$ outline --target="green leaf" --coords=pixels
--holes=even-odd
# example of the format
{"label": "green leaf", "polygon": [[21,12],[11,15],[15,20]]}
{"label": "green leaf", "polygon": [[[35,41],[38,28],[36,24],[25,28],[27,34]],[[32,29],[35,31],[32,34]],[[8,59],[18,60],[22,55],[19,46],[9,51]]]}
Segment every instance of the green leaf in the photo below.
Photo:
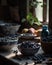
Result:
{"label": "green leaf", "polygon": [[26,20],[24,17],[22,20],[22,22],[23,24]]}
{"label": "green leaf", "polygon": [[30,21],[32,18],[32,13],[27,14],[27,18],[26,16],[27,21]]}
{"label": "green leaf", "polygon": [[40,6],[43,7],[43,5]]}
{"label": "green leaf", "polygon": [[40,22],[39,21],[37,17],[34,17],[34,21],[36,22]]}
{"label": "green leaf", "polygon": [[35,0],[36,4],[43,3],[41,1],[36,1]]}
{"label": "green leaf", "polygon": [[39,3],[42,3],[40,0]]}
{"label": "green leaf", "polygon": [[34,23],[38,25],[38,26],[42,25],[41,22],[36,22]]}
{"label": "green leaf", "polygon": [[32,1],[31,6],[35,6],[36,4],[36,2],[33,2]]}
{"label": "green leaf", "polygon": [[28,22],[30,23],[28,24],[33,25],[34,24],[34,20]]}

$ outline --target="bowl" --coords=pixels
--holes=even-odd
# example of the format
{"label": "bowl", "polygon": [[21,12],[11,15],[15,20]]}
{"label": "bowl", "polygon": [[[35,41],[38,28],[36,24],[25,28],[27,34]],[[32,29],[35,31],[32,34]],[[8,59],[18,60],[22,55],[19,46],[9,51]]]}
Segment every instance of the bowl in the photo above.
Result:
{"label": "bowl", "polygon": [[38,53],[36,52],[40,49],[39,48],[35,49],[31,48],[20,48],[20,52],[24,55],[34,55],[36,53]]}
{"label": "bowl", "polygon": [[21,43],[18,47],[19,51],[24,55],[33,55],[37,53],[40,47],[40,45],[35,43],[34,45],[32,42],[28,42],[28,44],[26,41],[24,45],[23,43],[25,42]]}
{"label": "bowl", "polygon": [[9,51],[17,44],[18,40],[19,39],[13,39],[9,38],[11,39],[5,38],[0,38],[0,51]]}
{"label": "bowl", "polygon": [[1,32],[0,30],[0,36],[5,36],[9,34],[16,34],[20,27],[20,25],[19,24],[11,23],[2,23],[0,24],[0,28]]}

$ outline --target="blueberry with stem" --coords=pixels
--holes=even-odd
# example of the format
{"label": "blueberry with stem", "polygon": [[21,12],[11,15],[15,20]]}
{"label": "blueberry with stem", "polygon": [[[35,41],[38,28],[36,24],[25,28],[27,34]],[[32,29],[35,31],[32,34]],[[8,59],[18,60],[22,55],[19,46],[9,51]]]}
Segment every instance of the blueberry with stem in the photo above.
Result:
{"label": "blueberry with stem", "polygon": [[14,52],[17,56],[18,51],[16,50],[14,50],[13,54]]}

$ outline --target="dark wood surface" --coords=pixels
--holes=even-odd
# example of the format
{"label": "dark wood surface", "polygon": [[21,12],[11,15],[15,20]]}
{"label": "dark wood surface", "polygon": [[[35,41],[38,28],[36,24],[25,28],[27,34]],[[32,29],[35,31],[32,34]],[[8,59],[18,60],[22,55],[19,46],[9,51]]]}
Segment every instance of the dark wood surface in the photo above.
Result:
{"label": "dark wood surface", "polygon": [[[17,55],[14,53],[9,52],[11,53],[8,52],[2,52],[4,53],[0,52],[0,65],[12,65],[10,64],[15,65],[25,65],[26,62],[28,62],[28,65],[34,65],[35,61],[34,63],[35,60],[29,59],[28,56],[25,56],[21,55],[20,51],[18,54],[17,52]],[[42,64],[43,63],[37,64],[36,65],[52,65],[51,62],[52,64],[52,59],[50,64],[48,61],[48,64],[45,63],[47,62],[45,62]],[[41,47],[40,48],[37,54],[43,54],[44,53]],[[23,60],[20,59],[21,57],[22,59]],[[30,55],[29,57],[31,57]]]}
{"label": "dark wood surface", "polygon": [[[13,64],[14,65],[18,65],[19,62],[20,65],[24,65],[25,62],[29,62],[29,65],[33,64],[31,65],[33,65],[34,62],[33,61],[28,59],[29,60],[25,59],[21,61],[17,59],[19,58],[17,57],[15,53],[5,52],[1,52],[0,55],[0,64],[2,65],[6,64],[4,65],[9,65]],[[39,53],[43,53],[42,49],[41,49],[37,52]],[[17,55],[20,56],[21,55],[20,51]]]}
{"label": "dark wood surface", "polygon": [[7,59],[1,55],[0,56],[0,65],[18,65],[18,63],[13,63],[15,62],[8,60],[10,59]]}

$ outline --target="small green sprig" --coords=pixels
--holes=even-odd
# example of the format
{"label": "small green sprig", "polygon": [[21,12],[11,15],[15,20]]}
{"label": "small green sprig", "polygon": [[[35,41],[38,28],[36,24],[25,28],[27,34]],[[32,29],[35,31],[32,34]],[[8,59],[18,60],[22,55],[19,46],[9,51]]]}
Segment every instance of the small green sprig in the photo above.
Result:
{"label": "small green sprig", "polygon": [[28,13],[25,20],[25,18],[22,19],[22,22],[29,22],[27,23],[31,25],[31,26],[35,24],[39,26],[40,24],[41,26],[41,23],[38,19],[37,17],[33,16],[33,14],[32,13]]}

